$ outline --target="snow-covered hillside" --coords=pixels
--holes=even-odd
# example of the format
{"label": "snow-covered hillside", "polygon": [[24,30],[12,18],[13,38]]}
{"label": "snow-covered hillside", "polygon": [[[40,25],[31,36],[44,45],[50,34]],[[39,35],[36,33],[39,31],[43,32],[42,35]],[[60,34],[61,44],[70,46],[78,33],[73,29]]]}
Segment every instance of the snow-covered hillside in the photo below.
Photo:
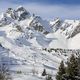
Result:
{"label": "snow-covered hillside", "polygon": [[52,76],[54,79],[55,80],[55,76],[58,69],[59,64],[62,60],[66,61],[66,60],[70,55],[70,54],[74,52],[75,53],[79,52],[80,47],[79,42],[80,44],[80,21],[78,20],[68,20],[62,21],[58,18],[52,21],[48,22],[48,21],[43,19],[39,16],[34,15],[36,14],[31,15],[24,7],[21,6],[16,9],[8,8],[8,9],[5,13],[1,14],[0,19],[0,64],[3,63],[4,63],[9,66],[9,69],[13,78],[13,80],[29,80],[27,79],[34,80],[44,80],[44,77],[41,76],[43,69],[46,69],[47,73],[52,75]]}

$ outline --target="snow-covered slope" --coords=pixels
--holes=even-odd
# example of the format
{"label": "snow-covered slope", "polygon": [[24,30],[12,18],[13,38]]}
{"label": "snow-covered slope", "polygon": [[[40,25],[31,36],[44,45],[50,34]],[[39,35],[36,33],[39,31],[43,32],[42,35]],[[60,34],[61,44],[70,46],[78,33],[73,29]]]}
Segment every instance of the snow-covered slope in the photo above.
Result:
{"label": "snow-covered slope", "polygon": [[71,49],[80,49],[80,44],[79,46],[80,42],[80,33],[78,34],[72,38],[69,39],[68,48]]}
{"label": "snow-covered slope", "polygon": [[62,22],[59,18],[57,18],[52,21],[50,21],[50,24],[53,30],[53,32],[55,32],[59,29],[60,29]]}
{"label": "snow-covered slope", "polygon": [[[51,73],[51,70],[54,70],[53,75],[54,73],[53,77],[54,77],[59,64],[62,59],[60,56],[59,58],[56,56],[59,56],[54,54],[56,53],[51,54],[53,53],[49,54],[49,52],[42,50],[42,48],[46,48],[49,44],[51,41],[51,39],[50,38],[46,38],[42,33],[37,32],[34,30],[33,29],[29,31],[29,29],[27,33],[26,34],[26,30],[25,32],[18,31],[17,28],[14,27],[10,25],[8,26],[0,27],[0,34],[1,32],[0,38],[0,42],[1,46],[0,50],[1,50],[1,54],[0,55],[2,55],[5,49],[6,50],[7,50],[5,55],[7,55],[7,61],[3,60],[4,58],[1,59],[1,62],[7,62],[7,64],[9,67],[10,71],[12,71],[13,79],[15,80],[19,79],[19,76],[21,75],[22,75],[20,78],[21,80],[25,79],[24,80],[28,79],[27,78],[27,76],[31,76],[33,77],[30,79],[33,80],[35,79],[33,78],[37,78],[37,80],[41,80],[44,79],[41,75],[42,72],[44,68],[49,72],[47,73]],[[32,76],[32,74],[33,76],[33,71],[35,67],[36,68],[35,72],[36,71],[35,75],[38,77]],[[21,71],[21,74],[19,75],[18,73],[17,75],[17,72]],[[29,34],[28,33],[32,32],[33,33]],[[3,47],[3,52],[1,49]],[[16,76],[14,73],[16,71]],[[57,62],[56,60],[57,58]],[[24,77],[25,75],[26,77]]]}
{"label": "snow-covered slope", "polygon": [[80,22],[79,20],[65,20],[63,24],[62,25],[61,30],[62,28],[62,34],[66,36],[66,38],[70,38],[75,36],[76,34],[80,32],[79,30]]}
{"label": "snow-covered slope", "polygon": [[[34,80],[44,80],[44,77],[41,76],[43,69],[46,69],[48,74],[51,74],[54,79],[55,80],[55,77],[59,64],[61,61],[62,60],[66,61],[66,60],[70,55],[72,53],[77,51],[78,53],[77,49],[80,49],[80,44],[79,46],[80,40],[80,21],[78,20],[67,20],[63,21],[58,18],[53,21],[50,21],[50,23],[46,20],[43,19],[39,16],[33,15],[33,16],[23,7],[21,6],[14,10],[12,8],[8,8],[8,10],[0,16],[0,61],[1,59],[0,64],[4,62],[5,63],[9,66],[9,69],[13,78],[13,80],[29,80],[27,79]],[[72,49],[74,50],[71,50]]]}
{"label": "snow-covered slope", "polygon": [[55,48],[56,49],[57,48],[68,49],[68,40],[63,36],[65,35],[60,34],[60,31],[53,33],[48,33],[50,34],[46,35],[47,38],[51,38],[52,40],[50,44],[49,43],[49,48]]}
{"label": "snow-covered slope", "polygon": [[[59,34],[55,36],[57,37],[56,43],[57,42],[57,45],[56,46],[57,48],[67,48],[67,49],[75,49],[76,48],[76,49],[79,49],[80,48],[79,46],[79,42],[80,42],[79,40],[79,33],[80,33],[80,20],[64,20],[64,21],[62,21],[60,19],[57,18],[57,19],[56,19],[49,23],[51,24],[53,29],[54,29],[54,33],[53,34]],[[55,42],[53,42],[53,45]],[[75,44],[75,45],[72,45],[72,44]],[[57,25],[56,27],[55,25]],[[62,36],[61,38],[60,36]],[[58,25],[59,22],[59,25]],[[54,46],[53,47],[55,48]],[[65,44],[64,43],[65,42]],[[61,44],[63,44],[61,45]],[[63,46],[63,45],[65,45]],[[78,35],[78,36],[77,35]],[[77,36],[77,37],[76,37]],[[77,41],[76,40],[77,40]],[[57,41],[58,41],[58,42]],[[74,42],[73,42],[74,41]],[[58,46],[57,45],[58,45]],[[60,45],[60,46],[59,45]],[[72,46],[71,46],[72,45]],[[73,46],[73,47],[72,47]]]}

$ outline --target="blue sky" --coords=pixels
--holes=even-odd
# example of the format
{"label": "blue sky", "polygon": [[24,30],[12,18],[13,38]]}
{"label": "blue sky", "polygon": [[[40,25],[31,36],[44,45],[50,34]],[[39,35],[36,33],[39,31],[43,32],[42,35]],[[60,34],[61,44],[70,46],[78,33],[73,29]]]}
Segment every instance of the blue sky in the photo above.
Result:
{"label": "blue sky", "polygon": [[45,19],[52,19],[56,17],[59,17],[63,19],[80,19],[80,0],[0,0],[0,12],[4,11],[9,7],[13,7],[11,8],[17,9],[15,8],[21,5],[25,7],[29,12],[34,13],[37,15],[39,15]]}

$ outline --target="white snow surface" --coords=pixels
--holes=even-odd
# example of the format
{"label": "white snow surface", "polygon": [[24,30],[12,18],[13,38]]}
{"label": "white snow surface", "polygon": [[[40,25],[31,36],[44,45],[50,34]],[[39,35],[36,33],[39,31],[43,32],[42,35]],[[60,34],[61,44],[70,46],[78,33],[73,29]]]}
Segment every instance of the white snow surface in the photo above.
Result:
{"label": "white snow surface", "polygon": [[[55,32],[52,31],[52,27],[50,25],[55,25],[57,20],[55,20],[49,24],[50,23],[46,21],[40,18],[40,19],[34,20],[38,21],[43,26],[44,30],[50,32],[47,34],[43,34],[42,32],[34,30],[33,26],[30,26],[30,24],[34,19],[34,17],[29,15],[29,17],[23,20],[18,21],[18,19],[12,19],[10,16],[10,15],[6,17],[10,22],[5,22],[3,14],[0,18],[0,60],[1,60],[0,62],[2,62],[6,63],[9,67],[10,73],[11,71],[11,75],[13,79],[14,80],[43,80],[46,78],[41,75],[43,71],[43,69],[46,69],[47,73],[52,75],[52,78],[55,80],[55,76],[58,70],[58,67],[61,61],[64,60],[64,63],[69,55],[70,57],[70,54],[66,54],[68,55],[66,56],[63,55],[65,54],[58,51],[57,52],[54,50],[51,52],[49,52],[49,49],[53,48],[54,49],[73,49],[80,49],[80,33],[78,33],[74,36],[69,38],[66,37],[68,37],[73,33],[79,24],[80,22],[79,20],[66,20],[62,22],[61,28],[60,28]],[[43,50],[46,48],[48,50]],[[20,6],[18,9],[21,8]],[[25,10],[26,9],[22,10],[25,11]],[[35,74],[34,72],[35,69]]]}

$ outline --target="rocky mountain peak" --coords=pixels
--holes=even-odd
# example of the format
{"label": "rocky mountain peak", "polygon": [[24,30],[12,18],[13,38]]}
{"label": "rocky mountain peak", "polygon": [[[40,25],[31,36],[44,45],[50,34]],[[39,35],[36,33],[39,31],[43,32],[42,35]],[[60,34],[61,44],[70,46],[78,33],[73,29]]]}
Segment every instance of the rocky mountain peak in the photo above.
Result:
{"label": "rocky mountain peak", "polygon": [[19,18],[18,17],[19,22],[21,20],[27,19],[25,18],[30,18],[31,15],[30,14],[23,6],[19,6],[16,10],[17,13]]}
{"label": "rocky mountain peak", "polygon": [[26,10],[23,6],[19,6],[16,10],[17,11],[26,11]]}

